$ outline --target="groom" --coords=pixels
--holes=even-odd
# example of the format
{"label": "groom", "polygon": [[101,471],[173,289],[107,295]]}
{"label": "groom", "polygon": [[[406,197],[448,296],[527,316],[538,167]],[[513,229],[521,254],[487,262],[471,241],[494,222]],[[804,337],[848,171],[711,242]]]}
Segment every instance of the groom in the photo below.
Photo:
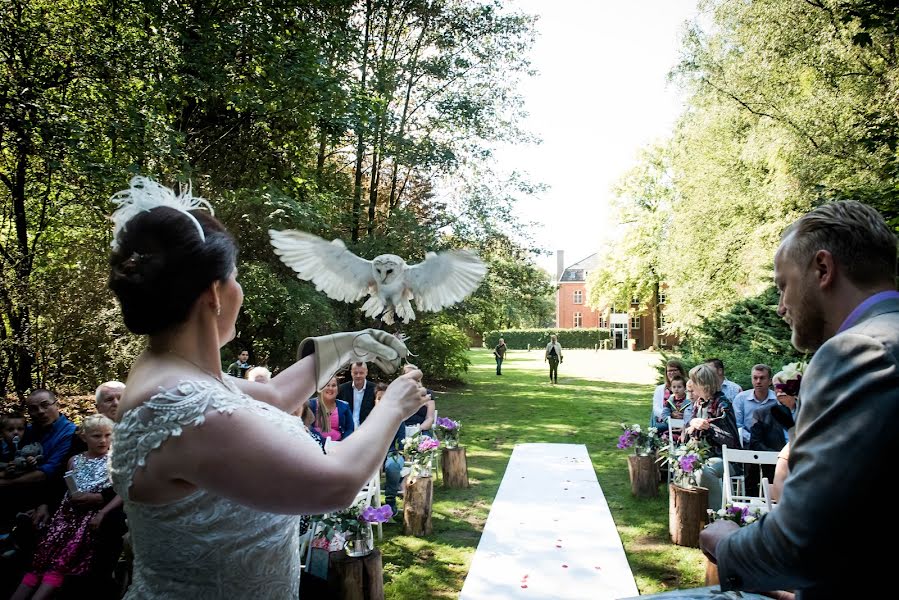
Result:
{"label": "groom", "polygon": [[700,546],[717,564],[722,590],[796,590],[799,599],[886,597],[894,586],[895,554],[876,547],[899,537],[899,519],[877,513],[886,483],[892,476],[899,443],[894,427],[899,417],[899,295],[896,291],[897,261],[897,238],[875,209],[857,202],[831,202],[804,216],[786,230],[774,259],[775,282],[781,294],[778,312],[792,328],[792,344],[798,349],[815,353],[802,380],[801,401],[789,458],[790,470],[779,504],[758,522],[743,529],[724,519],[714,522],[701,533]]}

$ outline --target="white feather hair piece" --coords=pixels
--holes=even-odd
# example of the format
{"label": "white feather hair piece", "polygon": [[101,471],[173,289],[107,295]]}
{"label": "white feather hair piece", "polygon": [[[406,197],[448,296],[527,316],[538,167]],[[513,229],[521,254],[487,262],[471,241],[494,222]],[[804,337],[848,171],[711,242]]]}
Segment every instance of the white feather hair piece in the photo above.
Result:
{"label": "white feather hair piece", "polygon": [[198,209],[203,209],[214,215],[212,207],[208,201],[200,197],[192,196],[189,184],[180,194],[148,177],[136,176],[129,181],[129,189],[121,191],[112,196],[111,201],[118,206],[111,216],[114,226],[112,248],[118,250],[118,236],[132,218],[142,212],[151,210],[156,207],[165,206],[182,212],[194,223],[201,238],[205,243],[205,235],[202,227],[198,220],[188,211]]}

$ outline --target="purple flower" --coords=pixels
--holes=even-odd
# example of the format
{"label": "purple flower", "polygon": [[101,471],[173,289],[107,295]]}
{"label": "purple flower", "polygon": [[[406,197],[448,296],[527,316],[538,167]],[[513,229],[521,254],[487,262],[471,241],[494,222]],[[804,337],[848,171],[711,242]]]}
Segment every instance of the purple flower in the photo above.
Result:
{"label": "purple flower", "polygon": [[424,452],[435,449],[439,446],[440,442],[433,438],[425,438],[419,443],[418,448],[418,452]]}
{"label": "purple flower", "polygon": [[368,507],[364,509],[360,515],[359,520],[366,523],[383,523],[388,521],[393,515],[393,509],[388,505],[382,505],[380,508]]}
{"label": "purple flower", "polygon": [[443,417],[438,417],[435,424],[448,430],[454,430],[460,425],[456,422],[451,419]]}
{"label": "purple flower", "polygon": [[692,472],[696,468],[698,460],[698,456],[694,454],[687,454],[679,459],[679,464],[681,469],[685,472]]}

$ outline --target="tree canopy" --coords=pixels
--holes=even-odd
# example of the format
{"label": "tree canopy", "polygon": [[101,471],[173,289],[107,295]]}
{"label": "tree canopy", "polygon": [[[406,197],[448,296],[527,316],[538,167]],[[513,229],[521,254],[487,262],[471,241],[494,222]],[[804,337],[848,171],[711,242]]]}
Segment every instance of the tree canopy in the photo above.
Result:
{"label": "tree canopy", "polygon": [[[195,194],[207,197],[241,246],[240,270],[246,296],[235,341],[225,354],[246,345],[256,361],[278,368],[290,362],[302,337],[338,329],[371,325],[353,307],[333,303],[289,272],[268,249],[268,228],[299,228],[329,239],[339,237],[363,257],[391,251],[415,263],[428,251],[473,244],[496,271],[469,303],[441,317],[434,326],[481,331],[502,325],[535,326],[544,315],[549,288],[533,262],[528,235],[509,210],[513,197],[492,192],[510,175],[491,170],[490,145],[501,140],[528,139],[518,126],[521,110],[517,81],[531,72],[527,57],[534,38],[534,17],[504,8],[499,0],[317,0],[310,2],[251,2],[230,0],[148,3],[135,0],[3,0],[0,14],[0,224],[0,387],[20,394],[37,385],[88,389],[104,378],[121,377],[141,343],[126,333],[106,284],[110,235],[108,198],[137,173],[153,176],[170,185],[191,183]],[[528,309],[498,312],[512,290],[532,300]],[[464,183],[449,202],[439,195],[441,181],[454,178]]]}

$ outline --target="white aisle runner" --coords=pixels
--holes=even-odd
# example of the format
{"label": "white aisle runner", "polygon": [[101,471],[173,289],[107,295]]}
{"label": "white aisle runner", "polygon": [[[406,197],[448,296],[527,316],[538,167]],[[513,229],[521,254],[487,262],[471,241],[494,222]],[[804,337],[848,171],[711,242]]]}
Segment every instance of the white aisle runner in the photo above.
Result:
{"label": "white aisle runner", "polygon": [[610,512],[584,445],[564,444],[522,444],[515,447],[491,509],[459,600],[544,599],[613,599],[639,595],[638,591]]}

